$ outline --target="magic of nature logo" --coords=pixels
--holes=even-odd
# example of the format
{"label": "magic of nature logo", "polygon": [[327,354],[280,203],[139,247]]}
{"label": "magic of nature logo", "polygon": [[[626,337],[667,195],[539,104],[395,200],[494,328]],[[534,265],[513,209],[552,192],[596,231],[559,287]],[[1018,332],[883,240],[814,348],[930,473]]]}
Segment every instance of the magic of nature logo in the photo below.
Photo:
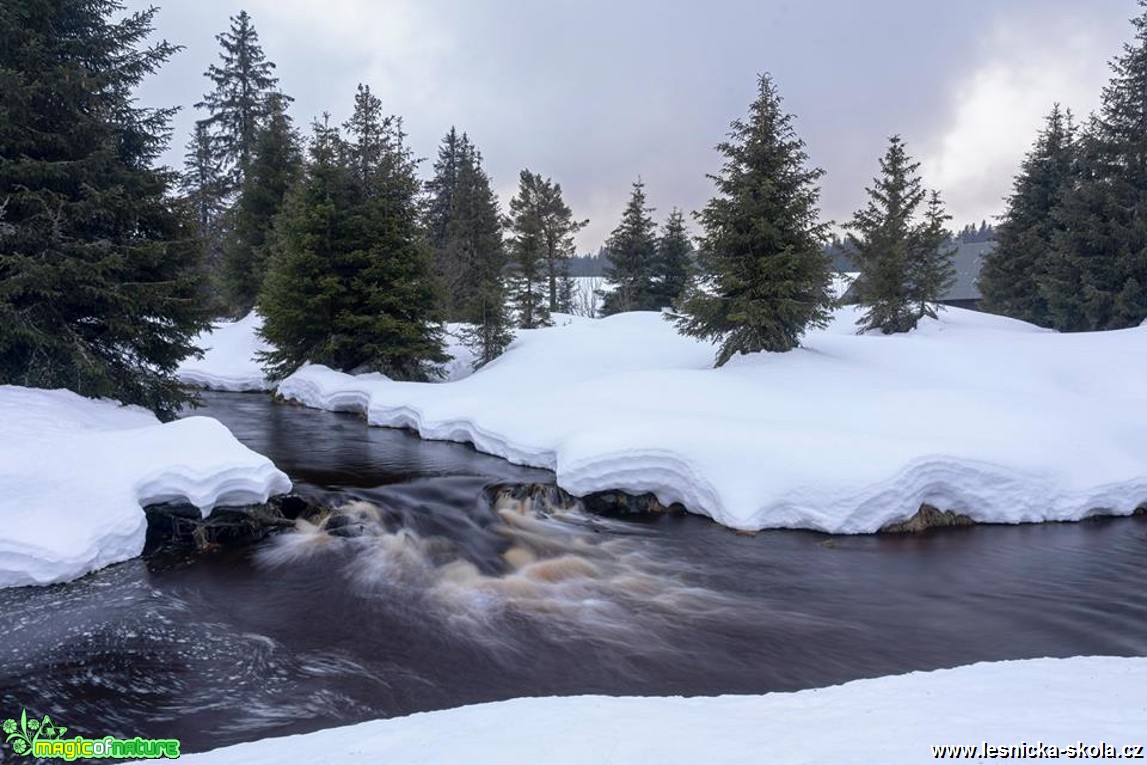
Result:
{"label": "magic of nature logo", "polygon": [[65,738],[68,728],[55,724],[47,714],[40,719],[29,716],[25,708],[18,718],[8,718],[1,724],[5,741],[16,754],[44,759],[62,759],[66,761],[81,759],[131,758],[136,759],[177,759],[180,755],[180,741],[176,739],[143,739],[139,737],[128,739],[121,739],[109,736],[93,739],[77,736]]}

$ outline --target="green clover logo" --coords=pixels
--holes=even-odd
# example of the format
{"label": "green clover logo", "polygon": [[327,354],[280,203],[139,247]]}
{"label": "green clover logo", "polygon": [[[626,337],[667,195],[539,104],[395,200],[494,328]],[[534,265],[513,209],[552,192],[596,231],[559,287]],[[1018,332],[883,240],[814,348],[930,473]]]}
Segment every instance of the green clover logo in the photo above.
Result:
{"label": "green clover logo", "polygon": [[63,726],[57,726],[51,720],[50,716],[46,715],[41,720],[34,718],[29,719],[25,708],[21,713],[19,720],[9,718],[3,722],[2,727],[5,740],[17,754],[31,754],[35,742],[39,740],[59,740],[68,729]]}

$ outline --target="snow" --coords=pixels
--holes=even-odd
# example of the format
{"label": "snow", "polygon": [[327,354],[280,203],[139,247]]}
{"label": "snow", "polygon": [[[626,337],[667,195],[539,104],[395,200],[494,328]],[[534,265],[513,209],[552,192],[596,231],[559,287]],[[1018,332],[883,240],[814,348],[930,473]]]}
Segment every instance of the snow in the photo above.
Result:
{"label": "snow", "polygon": [[147,527],[143,505],[171,500],[185,500],[207,512],[216,505],[239,505],[265,501],[270,495],[290,491],[290,480],[267,459],[247,449],[217,420],[196,416],[162,425],[149,411],[107,400],[89,400],[65,390],[40,390],[0,385],[0,588],[71,580],[102,567],[137,556],[142,551]]}
{"label": "snow", "polygon": [[280,394],[315,408],[363,411],[373,425],[415,428],[425,438],[466,442],[514,462],[554,469],[560,486],[577,495],[612,489],[650,493],[738,529],[805,528],[837,533],[867,533],[912,516],[923,503],[964,514],[977,521],[1006,523],[1075,520],[1098,513],[1131,514],[1147,495],[1147,327],[1100,333],[1059,334],[991,315],[951,308],[906,336],[856,335],[854,308],[844,307],[829,328],[809,333],[796,352],[740,356],[721,369],[712,370],[713,347],[677,335],[672,325],[656,313],[630,313],[599,320],[570,317],[565,325],[521,333],[507,353],[470,377],[437,386],[352,377],[321,367],[307,366],[280,384]]}
{"label": "snow", "polygon": [[265,376],[256,357],[257,352],[269,350],[270,346],[258,336],[257,331],[262,325],[262,319],[257,313],[253,312],[237,322],[222,322],[215,324],[212,330],[197,337],[193,344],[205,350],[203,358],[188,358],[181,363],[177,371],[177,377],[186,384],[215,390],[239,392],[272,390],[273,384]]}
{"label": "snow", "polygon": [[618,763],[747,763],[931,763],[934,746],[987,744],[1001,746],[1050,744],[1064,747],[1105,743],[1120,748],[1143,743],[1142,720],[1147,703],[1147,659],[1095,657],[987,663],[947,670],[857,681],[834,687],[788,693],[707,698],[624,698],[590,697],[519,699],[409,716],[232,746],[181,758],[194,765],[277,765],[284,762],[363,763],[467,763],[479,765]]}

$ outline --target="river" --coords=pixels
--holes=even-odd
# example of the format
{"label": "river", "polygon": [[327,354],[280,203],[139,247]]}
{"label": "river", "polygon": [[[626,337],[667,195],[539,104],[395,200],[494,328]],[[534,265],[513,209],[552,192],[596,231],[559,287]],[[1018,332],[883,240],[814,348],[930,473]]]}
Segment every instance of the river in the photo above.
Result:
{"label": "river", "polygon": [[1058,524],[943,529],[918,535],[839,537],[788,530],[741,536],[699,517],[601,518],[574,509],[538,516],[511,506],[489,507],[490,486],[554,481],[550,472],[511,465],[461,445],[425,442],[406,432],[369,428],[359,418],[275,404],[264,395],[207,393],[199,413],[219,418],[246,444],[274,460],[303,490],[333,504],[351,503],[371,532],[358,538],[333,537],[316,528],[279,535],[250,548],[137,559],[57,587],[0,590],[0,717],[28,707],[79,734],[181,738],[185,752],[384,717],[520,696],[591,693],[635,695],[753,693],[814,687],[860,678],[993,660],[1086,654],[1147,655],[1147,594],[1140,575],[1147,548],[1147,519],[1129,518]]}

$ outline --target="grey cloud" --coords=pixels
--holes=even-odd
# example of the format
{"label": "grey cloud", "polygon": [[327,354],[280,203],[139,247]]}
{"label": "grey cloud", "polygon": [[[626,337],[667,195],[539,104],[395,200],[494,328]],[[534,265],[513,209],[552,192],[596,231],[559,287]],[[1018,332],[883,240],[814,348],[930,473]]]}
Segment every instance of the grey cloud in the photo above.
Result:
{"label": "grey cloud", "polygon": [[[860,202],[888,134],[900,133],[922,151],[935,147],[955,118],[958,85],[995,53],[985,42],[994,24],[1010,18],[1036,33],[1047,18],[1076,18],[1095,27],[1101,43],[1097,55],[1108,59],[1131,28],[1125,21],[1137,12],[1132,0],[1096,0],[1085,4],[1064,0],[974,0],[962,4],[892,0],[881,2],[642,2],[619,0],[470,2],[445,0],[409,3],[338,0],[275,3],[253,0],[249,6],[269,57],[278,63],[284,90],[297,98],[293,114],[301,124],[324,111],[345,117],[357,81],[369,81],[391,110],[403,116],[418,155],[432,157],[440,137],[452,124],[472,134],[506,203],[521,167],[552,176],[561,183],[576,214],[593,219],[578,241],[583,250],[595,249],[615,224],[633,180],[641,175],[660,217],[674,206],[697,210],[712,192],[704,174],[718,170],[720,159],[712,149],[752,97],[757,72],[774,74],[815,164],[826,169],[822,207],[825,217],[843,221]],[[158,20],[160,34],[187,47],[142,93],[146,102],[192,104],[206,87],[201,73],[216,55],[214,35],[241,6],[228,0],[163,5]],[[177,161],[194,115],[188,108],[179,118],[172,161]],[[1006,186],[1007,178],[973,194],[987,208]]]}

